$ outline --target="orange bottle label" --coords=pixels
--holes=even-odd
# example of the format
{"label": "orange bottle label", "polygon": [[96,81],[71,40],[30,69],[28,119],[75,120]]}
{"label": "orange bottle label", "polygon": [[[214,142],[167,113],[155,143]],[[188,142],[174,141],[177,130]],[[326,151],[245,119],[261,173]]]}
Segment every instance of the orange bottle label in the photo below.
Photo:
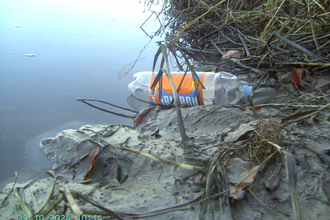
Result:
{"label": "orange bottle label", "polygon": [[[192,73],[188,73],[184,74],[184,72],[172,72],[171,75],[173,79],[176,88],[178,92],[178,98],[180,103],[188,106],[192,106],[203,105],[202,86],[199,82],[197,78]],[[165,73],[163,73],[162,77],[156,84],[155,88],[151,88],[154,81],[156,79],[157,73],[153,73],[150,80],[149,87],[149,99],[151,103],[165,106],[169,106],[173,105],[173,93],[168,79]],[[201,83],[203,83],[206,73],[200,72],[196,72],[197,75]],[[179,88],[180,82],[181,86]]]}

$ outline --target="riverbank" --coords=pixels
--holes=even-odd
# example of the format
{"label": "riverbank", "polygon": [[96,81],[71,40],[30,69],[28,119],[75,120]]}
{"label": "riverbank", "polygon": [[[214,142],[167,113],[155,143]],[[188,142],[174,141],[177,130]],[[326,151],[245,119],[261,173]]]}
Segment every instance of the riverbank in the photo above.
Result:
{"label": "riverbank", "polygon": [[[6,194],[0,195],[2,205],[0,215],[2,219],[8,219],[27,214],[22,208],[29,207],[31,213],[44,215],[56,201],[69,199],[71,193],[74,202],[60,203],[48,215],[64,214],[73,219],[81,211],[90,215],[102,215],[103,220],[114,214],[124,219],[138,217],[154,219],[169,219],[178,218],[195,219],[199,217],[206,219],[219,219],[224,215],[228,219],[258,218],[269,219],[293,219],[291,190],[286,171],[287,161],[285,154],[294,157],[294,174],[297,179],[295,190],[299,201],[299,211],[302,216],[313,219],[328,216],[329,188],[330,176],[325,163],[310,148],[317,152],[322,152],[328,145],[329,109],[319,112],[314,125],[306,125],[303,121],[281,126],[281,113],[294,111],[295,107],[286,109],[276,106],[263,107],[257,110],[257,118],[250,109],[236,106],[199,106],[182,109],[182,113],[188,138],[188,146],[181,148],[175,109],[161,110],[155,109],[141,126],[142,131],[123,126],[94,126],[86,125],[77,130],[73,129],[64,130],[55,137],[42,140],[41,146],[54,165],[54,171],[49,173],[53,177],[30,181],[25,184],[16,184],[12,192],[13,184],[8,184],[4,191],[11,194],[5,201]],[[239,163],[230,164],[230,159],[241,160],[250,164],[250,168],[235,166]],[[280,182],[270,190],[268,179],[272,176]],[[254,176],[246,182],[242,169]],[[158,157],[160,161],[149,158],[147,154]],[[163,163],[168,161],[182,163],[182,165]],[[268,141],[278,145],[280,149],[268,144]],[[238,183],[232,180],[232,175],[239,179]],[[256,173],[249,173],[258,166]],[[71,192],[66,194],[63,189],[67,189]],[[278,166],[283,168],[276,172]],[[67,211],[65,203],[70,207]]]}

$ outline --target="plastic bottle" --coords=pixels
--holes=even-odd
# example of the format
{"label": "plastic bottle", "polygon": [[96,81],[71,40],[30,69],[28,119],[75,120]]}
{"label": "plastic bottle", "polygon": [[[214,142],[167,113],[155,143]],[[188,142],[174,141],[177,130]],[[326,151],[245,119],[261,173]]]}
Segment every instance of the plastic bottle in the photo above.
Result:
{"label": "plastic bottle", "polygon": [[[218,105],[235,104],[244,96],[253,95],[252,86],[245,85],[241,85],[236,76],[228,72],[223,71],[218,73],[210,72],[196,72],[205,89],[202,88],[192,73],[186,73],[185,77],[178,93],[179,102],[188,106],[205,105]],[[147,101],[156,104],[168,106],[172,103],[173,96],[172,91],[164,72],[162,76],[162,85],[159,87],[159,81],[154,89],[150,89],[150,88],[157,74],[158,73],[146,72],[138,72],[132,76],[136,79],[128,85],[128,86],[135,98],[143,101]],[[171,74],[177,88],[185,72],[172,72]],[[195,84],[199,85],[197,88]]]}

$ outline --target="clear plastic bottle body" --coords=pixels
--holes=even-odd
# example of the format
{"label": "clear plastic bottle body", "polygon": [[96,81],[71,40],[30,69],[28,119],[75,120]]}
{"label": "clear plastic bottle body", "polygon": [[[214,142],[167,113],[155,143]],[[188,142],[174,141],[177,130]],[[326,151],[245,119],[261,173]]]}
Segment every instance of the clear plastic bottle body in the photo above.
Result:
{"label": "clear plastic bottle body", "polygon": [[[252,95],[252,86],[242,86],[236,76],[230,73],[222,71],[218,73],[210,72],[205,72],[205,77],[203,81],[203,84],[205,88],[202,92],[203,99],[204,105],[217,105],[236,104],[242,96]],[[140,100],[149,101],[148,94],[150,79],[152,72],[140,72],[133,75],[133,77],[137,79],[128,85],[128,87],[132,92],[135,97]]]}
{"label": "clear plastic bottle body", "polygon": [[236,103],[243,95],[239,92],[241,92],[239,88],[241,86],[236,76],[228,73],[226,72],[221,72],[217,74],[216,75],[214,85],[215,89],[215,93],[214,102],[215,105],[224,104],[236,104]]}
{"label": "clear plastic bottle body", "polygon": [[252,88],[251,86],[243,86],[239,81],[236,76],[232,74],[227,72],[222,71],[218,73],[211,72],[206,75],[203,83],[205,87],[205,90],[203,90],[203,99],[205,105],[218,105],[235,104],[244,96],[253,95]]}

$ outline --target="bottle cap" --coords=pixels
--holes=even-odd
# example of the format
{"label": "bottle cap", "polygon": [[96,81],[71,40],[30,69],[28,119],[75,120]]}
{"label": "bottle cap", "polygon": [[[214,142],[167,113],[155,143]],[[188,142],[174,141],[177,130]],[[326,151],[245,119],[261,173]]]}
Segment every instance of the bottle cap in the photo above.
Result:
{"label": "bottle cap", "polygon": [[253,93],[252,86],[246,85],[243,86],[244,97],[251,96],[253,96]]}

